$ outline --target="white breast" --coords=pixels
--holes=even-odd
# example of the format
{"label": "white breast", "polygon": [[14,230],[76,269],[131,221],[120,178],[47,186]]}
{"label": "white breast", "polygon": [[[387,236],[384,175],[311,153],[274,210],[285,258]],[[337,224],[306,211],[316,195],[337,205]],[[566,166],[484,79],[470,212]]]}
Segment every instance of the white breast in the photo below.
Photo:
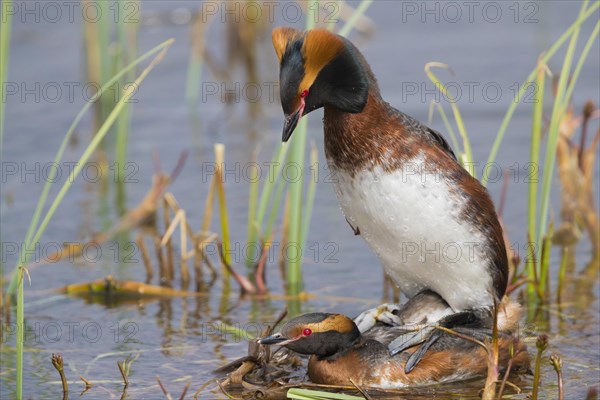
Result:
{"label": "white breast", "polygon": [[332,166],[335,178],[335,190],[342,209],[348,220],[380,258],[387,272],[406,295],[410,297],[425,289],[430,289],[441,295],[455,311],[493,305],[492,280],[487,265],[490,260],[486,253],[486,238],[476,229],[460,217],[462,208],[457,199],[451,192],[447,181],[440,175],[423,173],[424,158],[420,156],[406,163],[404,169],[389,173],[376,166],[372,171],[362,171],[353,176]]}

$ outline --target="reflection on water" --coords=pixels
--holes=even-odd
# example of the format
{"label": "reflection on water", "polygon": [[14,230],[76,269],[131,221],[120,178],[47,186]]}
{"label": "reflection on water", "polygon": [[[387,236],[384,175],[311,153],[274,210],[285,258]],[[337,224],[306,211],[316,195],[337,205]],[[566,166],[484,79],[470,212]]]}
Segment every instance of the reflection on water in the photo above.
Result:
{"label": "reflection on water", "polygon": [[[252,300],[238,301],[237,296],[220,297],[222,287],[214,287],[209,296],[198,296],[191,298],[133,299],[106,304],[100,296],[83,301],[72,298],[59,298],[29,308],[26,331],[27,367],[36,381],[36,392],[51,397],[61,392],[58,377],[50,366],[50,353],[61,351],[67,366],[66,373],[72,388],[80,388],[75,381],[80,374],[95,385],[86,395],[92,398],[105,398],[107,391],[118,394],[121,389],[116,362],[140,355],[131,366],[131,384],[127,391],[130,396],[154,395],[155,375],[159,375],[172,394],[177,393],[191,380],[191,390],[198,390],[203,384],[216,377],[212,371],[244,355],[247,348],[247,339],[231,331],[230,327],[238,329],[253,337],[264,334],[286,302],[282,300]],[[577,304],[552,305],[548,311],[549,325],[529,324],[524,336],[542,330],[553,332],[546,355],[557,353],[563,357],[566,388],[573,393],[585,393],[584,382],[594,383],[593,378],[598,372],[596,357],[590,350],[600,345],[597,333],[597,301],[593,300],[596,306],[583,311]],[[471,382],[404,391],[408,395],[425,398],[434,394],[446,398],[476,398],[483,381],[477,380]],[[368,301],[355,301],[326,294],[302,305],[303,310],[337,310],[353,315],[355,310],[364,309]],[[11,387],[11,350],[5,345],[3,351],[3,391]],[[553,369],[544,362],[543,370],[546,381],[543,398],[553,398]],[[526,391],[531,389],[531,377],[523,376],[513,382]],[[219,391],[212,385],[200,398],[219,397]],[[535,351],[535,336],[524,339],[531,350]],[[5,338],[11,343],[13,334],[5,330]],[[225,315],[219,312],[224,303],[227,307]],[[228,389],[234,394],[239,392],[233,387]],[[296,376],[303,375],[300,368]]]}
{"label": "reflection on water", "polygon": [[[188,288],[200,288],[204,295],[169,298],[116,298],[99,295],[81,298],[58,295],[53,291],[70,284],[95,281],[111,274],[119,279],[143,282],[149,279],[136,231],[121,235],[101,246],[103,256],[47,263],[31,269],[32,286],[26,288],[25,393],[34,398],[57,398],[61,392],[60,381],[49,360],[53,351],[62,353],[73,395],[85,387],[78,379],[79,374],[93,383],[85,398],[121,397],[122,383],[116,363],[134,355],[127,394],[131,398],[160,396],[156,374],[174,397],[191,381],[188,396],[216,377],[211,371],[247,353],[247,340],[227,329],[234,326],[256,336],[286,307],[296,312],[325,311],[354,315],[382,301],[383,274],[376,258],[347,227],[329,183],[319,180],[312,229],[308,237],[322,249],[327,242],[338,245],[328,263],[321,257],[306,257],[304,271],[305,286],[311,297],[296,302],[282,297],[283,281],[275,260],[267,264],[267,284],[273,295],[270,299],[240,298],[236,282],[212,281],[209,269]],[[195,2],[143,2],[144,14],[154,23],[142,23],[139,34],[140,48],[147,49],[170,36],[178,41],[137,94],[129,143],[129,160],[136,167],[123,195],[110,178],[95,183],[80,176],[44,236],[43,243],[86,242],[113,226],[125,210],[134,210],[147,195],[157,168],[151,154],[156,149],[165,165],[174,166],[184,148],[195,152],[170,187],[194,228],[200,226],[208,187],[206,168],[213,160],[212,145],[218,141],[227,145],[227,161],[250,162],[253,148],[260,146],[259,160],[269,160],[280,135],[281,111],[277,99],[249,104],[216,94],[199,98],[191,118],[185,96],[185,80],[190,52],[189,24],[163,23],[160,17],[175,8],[195,10]],[[498,82],[505,94],[533,68],[537,56],[573,20],[578,8],[561,1],[538,3],[538,24],[516,24],[507,18],[495,23],[424,23],[411,17],[404,22],[401,2],[375,2],[367,14],[378,26],[372,38],[356,37],[377,75],[387,101],[425,122],[430,98],[426,92],[408,96],[402,89],[411,84],[428,89],[422,66],[432,60],[451,64],[460,82]],[[596,385],[600,365],[598,260],[588,261],[592,244],[584,240],[570,249],[567,271],[579,271],[575,277],[566,280],[560,305],[552,303],[529,315],[527,326],[551,333],[548,354],[557,353],[563,358],[566,398],[583,398],[589,386]],[[72,82],[81,79],[80,28],[76,23],[40,24],[15,20],[9,79],[19,82]],[[82,100],[51,102],[16,101],[8,98],[4,161],[31,164],[49,162],[70,122],[82,104]],[[230,60],[225,58],[245,37],[226,36],[229,26],[216,19],[208,31],[207,50],[213,59],[201,83],[218,84],[234,81],[276,82],[277,66],[269,41],[269,24],[252,42],[253,51],[242,53],[241,63],[249,62],[249,52],[258,64],[249,76],[235,69],[225,78],[218,73]],[[2,232],[4,242],[20,243],[41,189],[40,182],[27,175],[2,181]],[[472,136],[475,159],[484,160],[511,96],[504,96],[492,104],[479,97],[459,104]],[[530,129],[530,110],[518,109],[499,155],[503,165],[526,165],[529,150],[523,139]],[[242,243],[246,238],[248,182],[241,178],[226,180],[232,241]],[[512,241],[524,243],[527,185],[519,178],[509,184],[509,201],[504,211],[504,223]],[[14,325],[8,324],[2,331],[0,398],[14,396]],[[580,109],[588,98],[598,99],[599,49],[595,46],[581,75],[581,84],[575,92],[574,107]],[[407,391],[406,398],[477,398],[482,381]],[[144,241],[156,274],[149,280],[156,284],[169,273],[176,288],[180,288],[180,271],[161,270],[157,262],[168,255],[157,255],[154,231]],[[556,398],[555,374],[548,362],[543,364],[543,398]],[[89,136],[89,120],[80,127],[79,140],[68,151],[71,160],[78,156]],[[316,116],[308,120],[311,137],[321,146],[321,120]],[[218,388],[210,384],[199,398],[224,398]],[[124,262],[125,245],[134,243],[133,262]],[[494,200],[498,199],[502,181],[489,186]],[[558,269],[562,257],[558,251],[551,254],[553,268]],[[517,383],[526,391],[532,389],[530,376]],[[3,251],[9,269],[16,257]],[[552,201],[556,208],[561,202],[557,194]],[[233,265],[245,275],[242,263]],[[439,120],[432,127],[444,131]],[[387,289],[386,299],[396,296]]]}

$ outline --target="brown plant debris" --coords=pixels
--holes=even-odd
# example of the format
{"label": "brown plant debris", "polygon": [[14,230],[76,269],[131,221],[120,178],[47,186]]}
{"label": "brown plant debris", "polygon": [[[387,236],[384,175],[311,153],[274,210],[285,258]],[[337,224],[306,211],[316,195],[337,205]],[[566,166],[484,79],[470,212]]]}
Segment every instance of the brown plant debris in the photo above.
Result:
{"label": "brown plant debris", "polygon": [[63,399],[67,400],[68,396],[68,383],[64,371],[64,364],[62,356],[60,353],[53,353],[51,360],[54,367],[58,372],[60,376],[62,385],[63,393]]}

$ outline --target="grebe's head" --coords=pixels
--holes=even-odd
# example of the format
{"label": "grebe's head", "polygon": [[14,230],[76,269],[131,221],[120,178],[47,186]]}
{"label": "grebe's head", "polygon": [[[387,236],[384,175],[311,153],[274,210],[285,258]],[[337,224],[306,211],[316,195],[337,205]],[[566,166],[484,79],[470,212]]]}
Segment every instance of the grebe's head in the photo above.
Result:
{"label": "grebe's head", "polygon": [[292,319],[285,324],[279,332],[267,337],[260,339],[259,343],[266,345],[272,345],[277,344],[301,354],[316,355],[320,357],[327,357],[350,348],[361,336],[359,330],[351,319],[343,315],[338,314],[320,313],[308,313]]}
{"label": "grebe's head", "polygon": [[301,117],[325,105],[329,105],[346,112],[355,113],[361,112],[366,105],[368,93],[368,79],[360,60],[358,51],[347,39],[323,29],[316,29],[305,31],[282,27],[273,29],[272,36],[273,44],[280,63],[280,93],[282,106],[285,116],[285,121],[282,138],[284,142],[288,140]]}

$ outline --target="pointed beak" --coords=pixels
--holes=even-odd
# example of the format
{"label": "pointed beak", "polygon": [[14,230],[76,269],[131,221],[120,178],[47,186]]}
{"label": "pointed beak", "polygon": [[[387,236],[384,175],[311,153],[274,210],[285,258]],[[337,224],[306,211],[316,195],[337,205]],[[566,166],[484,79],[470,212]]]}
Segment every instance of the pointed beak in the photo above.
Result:
{"label": "pointed beak", "polygon": [[280,333],[276,333],[276,334],[259,339],[258,344],[268,345],[283,344],[291,340]]}
{"label": "pointed beak", "polygon": [[296,111],[292,114],[286,115],[284,125],[282,136],[282,141],[287,142],[291,136],[299,121],[303,115],[305,107],[305,103],[304,99],[301,99],[300,105]]}
{"label": "pointed beak", "polygon": [[299,110],[290,115],[286,116],[285,119],[283,131],[282,136],[282,141],[287,142],[291,136],[299,121],[301,117],[301,108]]}

